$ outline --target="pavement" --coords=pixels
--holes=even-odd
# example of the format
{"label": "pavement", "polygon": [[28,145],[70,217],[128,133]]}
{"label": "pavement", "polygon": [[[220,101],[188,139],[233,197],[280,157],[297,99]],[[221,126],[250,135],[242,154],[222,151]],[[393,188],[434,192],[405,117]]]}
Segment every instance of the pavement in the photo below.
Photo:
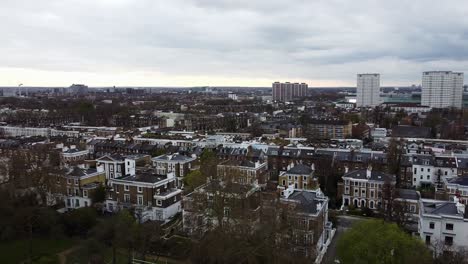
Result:
{"label": "pavement", "polygon": [[334,261],[336,260],[337,252],[336,245],[337,247],[337,242],[343,233],[348,229],[356,222],[364,220],[365,218],[356,216],[346,215],[338,215],[337,218],[337,223],[336,232],[331,242],[325,255],[322,260],[322,264],[331,264],[338,263]]}

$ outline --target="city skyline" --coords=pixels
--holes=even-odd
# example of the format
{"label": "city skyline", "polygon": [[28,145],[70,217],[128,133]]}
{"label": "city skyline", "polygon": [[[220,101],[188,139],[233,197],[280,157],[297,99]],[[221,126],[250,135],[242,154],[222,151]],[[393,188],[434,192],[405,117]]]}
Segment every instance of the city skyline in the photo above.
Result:
{"label": "city skyline", "polygon": [[28,86],[67,86],[73,83],[84,83],[90,86],[246,86],[268,87],[275,80],[292,80],[306,83],[313,87],[354,86],[356,72],[378,72],[382,74],[382,86],[405,86],[421,83],[421,72],[448,70],[465,73],[468,66],[466,23],[461,19],[468,11],[468,4],[458,1],[426,5],[424,1],[403,2],[343,1],[312,2],[308,1],[211,1],[207,0],[173,1],[140,1],[136,3],[128,0],[70,1],[49,1],[45,3],[24,0],[20,1],[1,1],[0,13],[4,19],[1,27],[4,37],[0,51],[3,63],[0,67],[0,86],[15,86],[22,83]]}

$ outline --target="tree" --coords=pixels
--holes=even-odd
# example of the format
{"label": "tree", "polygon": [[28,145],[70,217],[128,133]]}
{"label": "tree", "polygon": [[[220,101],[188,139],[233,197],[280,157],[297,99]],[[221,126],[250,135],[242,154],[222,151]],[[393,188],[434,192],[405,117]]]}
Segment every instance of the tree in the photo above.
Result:
{"label": "tree", "polygon": [[74,236],[76,235],[84,237],[89,233],[87,232],[96,225],[97,221],[97,214],[95,209],[90,207],[83,208],[79,208],[65,214],[64,213],[63,219],[65,230],[69,236]]}
{"label": "tree", "polygon": [[102,222],[94,228],[94,236],[97,241],[102,241],[106,246],[111,247],[112,251],[112,263],[115,264],[117,260],[117,249],[122,248],[127,249],[129,261],[132,257],[131,253],[134,247],[134,234],[136,223],[135,219],[132,216],[127,210],[121,210],[119,213],[113,216],[106,221]]}
{"label": "tree", "polygon": [[197,187],[205,183],[206,183],[206,176],[202,174],[200,170],[196,170],[189,172],[184,178],[184,185],[186,188],[187,192],[191,192],[192,191]]}
{"label": "tree", "polygon": [[381,263],[385,264],[390,263],[400,263],[404,264],[417,263],[421,264],[432,263],[432,259],[431,254],[422,241],[405,233],[395,224],[391,224],[378,220],[366,220],[355,224],[351,229],[347,231],[339,238],[337,246],[338,258],[341,263]]}
{"label": "tree", "polygon": [[401,139],[399,140],[393,137],[390,140],[387,153],[387,158],[388,164],[387,169],[388,173],[395,175],[396,175],[397,179],[397,184],[399,184],[399,179],[401,162],[402,156],[404,152],[404,141]]}
{"label": "tree", "polygon": [[214,150],[206,149],[202,152],[202,153],[200,157],[200,171],[204,177],[215,178],[216,178],[217,174],[217,166],[219,162],[219,161]]}
{"label": "tree", "polygon": [[106,197],[106,190],[104,186],[103,185],[99,185],[92,193],[91,191],[91,199],[93,204],[97,203],[101,203],[105,201]]}

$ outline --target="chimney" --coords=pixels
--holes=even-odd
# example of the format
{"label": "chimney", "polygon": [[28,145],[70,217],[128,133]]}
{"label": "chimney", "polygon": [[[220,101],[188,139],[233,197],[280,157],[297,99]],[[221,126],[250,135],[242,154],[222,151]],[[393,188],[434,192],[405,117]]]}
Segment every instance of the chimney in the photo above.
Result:
{"label": "chimney", "polygon": [[367,169],[366,174],[367,179],[370,179],[371,177],[372,171],[372,167],[370,164]]}
{"label": "chimney", "polygon": [[345,165],[344,168],[345,174],[349,172],[349,170],[348,166]]}
{"label": "chimney", "polygon": [[311,168],[314,172],[315,170],[315,163],[312,163]]}

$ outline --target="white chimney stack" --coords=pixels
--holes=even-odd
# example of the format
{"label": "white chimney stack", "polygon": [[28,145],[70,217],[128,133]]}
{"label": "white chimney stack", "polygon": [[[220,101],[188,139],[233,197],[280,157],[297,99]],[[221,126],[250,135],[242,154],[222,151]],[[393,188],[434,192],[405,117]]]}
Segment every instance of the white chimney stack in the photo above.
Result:
{"label": "white chimney stack", "polygon": [[372,170],[372,166],[369,165],[367,169],[366,174],[367,179],[370,179],[371,178]]}
{"label": "white chimney stack", "polygon": [[345,173],[348,173],[349,171],[349,170],[348,166],[344,166]]}

